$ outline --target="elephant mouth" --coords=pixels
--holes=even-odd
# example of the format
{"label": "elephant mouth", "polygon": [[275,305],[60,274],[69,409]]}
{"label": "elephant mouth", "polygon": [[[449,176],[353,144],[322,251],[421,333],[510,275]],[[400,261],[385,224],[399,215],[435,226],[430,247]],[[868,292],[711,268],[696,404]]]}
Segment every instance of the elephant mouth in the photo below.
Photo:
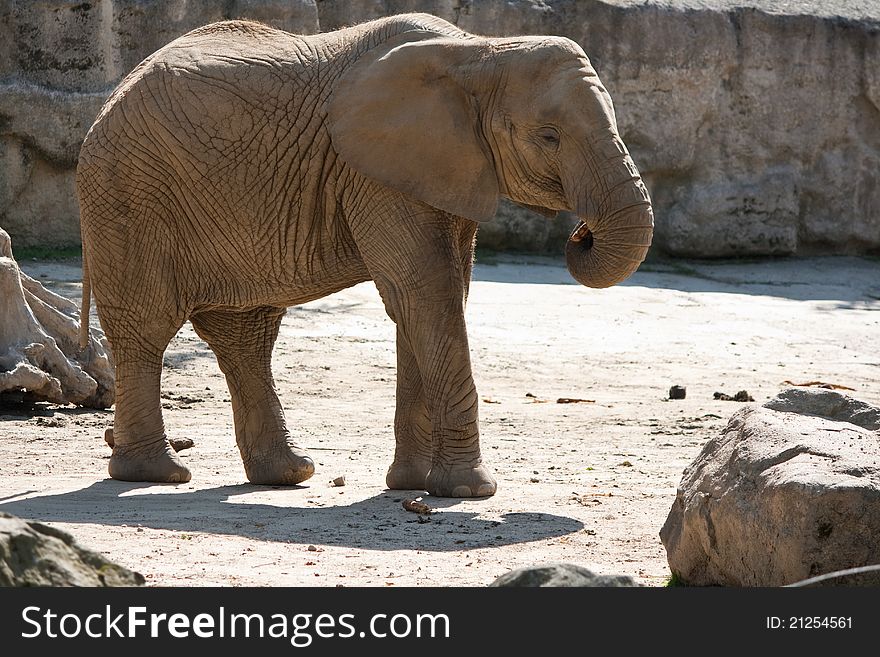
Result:
{"label": "elephant mouth", "polygon": [[569,237],[569,240],[573,242],[586,242],[585,246],[588,248],[592,245],[593,236],[585,221],[580,221]]}

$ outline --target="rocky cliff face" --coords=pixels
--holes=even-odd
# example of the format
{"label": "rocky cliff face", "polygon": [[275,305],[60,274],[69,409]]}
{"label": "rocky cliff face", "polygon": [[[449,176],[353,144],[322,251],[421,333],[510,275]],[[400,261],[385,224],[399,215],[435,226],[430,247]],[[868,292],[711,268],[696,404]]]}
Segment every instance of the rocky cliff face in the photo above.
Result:
{"label": "rocky cliff face", "polygon": [[[73,173],[79,144],[104,98],[117,81],[150,52],[195,26],[227,17],[252,17],[295,32],[312,33],[404,11],[429,11],[472,32],[491,35],[558,34],[577,40],[589,55],[615,101],[620,129],[656,201],[656,247],[675,255],[711,256],[806,253],[863,253],[880,251],[880,5],[864,0],[580,0],[317,0],[232,0],[220,3],[203,0],[97,0],[93,2],[41,0],[4,3],[0,9],[0,221],[20,244],[69,244],[78,241],[78,221],[73,189]],[[563,216],[551,222],[511,205],[503,205],[498,218],[481,230],[481,246],[559,252],[571,220]]]}
{"label": "rocky cliff face", "polygon": [[0,5],[0,224],[7,228],[19,248],[36,245],[59,246],[79,244],[79,217],[74,185],[76,160],[83,139],[104,101],[118,82],[145,57],[183,33],[207,23],[230,18],[248,17],[300,34],[318,32],[317,10],[313,0],[230,0],[223,2],[207,0],[96,0],[84,3],[73,0],[1,0]]}

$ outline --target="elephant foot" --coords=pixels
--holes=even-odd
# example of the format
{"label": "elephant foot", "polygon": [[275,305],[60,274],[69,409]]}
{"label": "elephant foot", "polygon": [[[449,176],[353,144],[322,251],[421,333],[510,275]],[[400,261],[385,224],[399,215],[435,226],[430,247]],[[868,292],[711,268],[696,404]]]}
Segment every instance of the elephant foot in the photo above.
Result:
{"label": "elephant foot", "polygon": [[[187,438],[168,438],[168,441],[173,450],[177,452],[192,448],[194,445],[194,440]],[[107,428],[104,435],[104,439],[108,446],[112,448],[115,444],[113,428]]]}
{"label": "elephant foot", "polygon": [[159,440],[144,444],[138,443],[122,445],[114,444],[108,468],[109,474],[113,479],[124,481],[139,481],[163,483],[183,483],[191,480],[191,472],[181,461],[167,439],[163,437]]}
{"label": "elephant foot", "polygon": [[438,465],[434,465],[426,477],[425,488],[429,494],[439,497],[487,497],[495,494],[497,487],[495,480],[484,465],[481,464],[475,467],[446,467]]}
{"label": "elephant foot", "polygon": [[251,483],[261,485],[295,485],[310,478],[315,472],[315,463],[303,450],[285,441],[269,449],[257,451],[250,451],[246,457],[243,453],[243,462],[247,477]]}
{"label": "elephant foot", "polygon": [[430,459],[406,458],[395,458],[386,475],[386,485],[389,489],[402,490],[426,490],[426,479],[431,467]]}

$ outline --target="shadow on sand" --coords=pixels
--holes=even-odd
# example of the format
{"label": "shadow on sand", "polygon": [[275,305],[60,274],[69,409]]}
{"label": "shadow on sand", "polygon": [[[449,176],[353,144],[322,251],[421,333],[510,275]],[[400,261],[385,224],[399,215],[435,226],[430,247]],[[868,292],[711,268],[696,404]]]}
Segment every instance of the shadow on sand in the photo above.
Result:
{"label": "shadow on sand", "polygon": [[[305,486],[278,488],[244,484],[192,490],[186,485],[177,486],[122,482],[106,478],[77,491],[0,502],[0,510],[20,517],[42,521],[153,528],[240,536],[265,541],[301,543],[379,550],[411,549],[443,552],[522,543],[570,534],[583,528],[583,523],[572,518],[544,513],[507,513],[496,519],[481,518],[478,511],[451,511],[459,502],[453,499],[426,498],[437,511],[425,519],[403,510],[401,501],[420,492],[390,491],[344,506],[311,506],[314,500],[304,499]],[[254,494],[269,492],[278,505],[253,502],[247,499]]]}

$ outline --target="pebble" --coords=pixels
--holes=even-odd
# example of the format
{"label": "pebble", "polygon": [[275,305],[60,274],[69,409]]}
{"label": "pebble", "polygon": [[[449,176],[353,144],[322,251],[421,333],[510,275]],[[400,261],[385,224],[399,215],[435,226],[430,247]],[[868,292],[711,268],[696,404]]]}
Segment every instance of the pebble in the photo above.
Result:
{"label": "pebble", "polygon": [[673,385],[669,390],[669,399],[686,399],[686,387],[678,385]]}

